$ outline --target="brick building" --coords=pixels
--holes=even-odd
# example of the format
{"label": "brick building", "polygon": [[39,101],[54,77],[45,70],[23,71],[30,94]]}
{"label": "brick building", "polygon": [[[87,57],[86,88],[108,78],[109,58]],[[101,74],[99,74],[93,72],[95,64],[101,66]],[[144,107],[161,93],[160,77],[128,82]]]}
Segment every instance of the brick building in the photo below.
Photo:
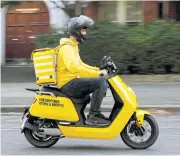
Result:
{"label": "brick building", "polygon": [[[22,4],[12,7],[6,7],[1,9],[1,48],[1,65],[5,63],[5,59],[24,58],[29,59],[32,51],[35,49],[35,41],[36,35],[49,31],[51,27],[56,28],[61,28],[65,26],[69,18],[65,12],[62,9],[54,8],[53,4],[49,1],[41,0],[42,1],[30,2],[32,3],[23,2]],[[93,18],[95,20],[107,20],[121,23],[122,24],[133,24],[153,22],[166,20],[179,21],[180,19],[180,2],[176,1],[79,1],[73,0],[75,1],[68,2],[68,10],[71,15],[74,16],[83,14]],[[60,0],[58,2],[62,3]]]}
{"label": "brick building", "polygon": [[[91,2],[82,2],[75,5],[79,5],[79,10],[77,11],[76,9],[76,13],[81,14],[85,13],[84,14],[93,18],[97,20],[105,20],[116,21],[122,23],[134,23],[145,22],[145,23],[158,21],[167,20],[179,21],[180,19],[180,2],[176,1],[94,1]],[[80,10],[80,6],[81,4],[81,8]],[[86,3],[86,5],[83,4]]]}

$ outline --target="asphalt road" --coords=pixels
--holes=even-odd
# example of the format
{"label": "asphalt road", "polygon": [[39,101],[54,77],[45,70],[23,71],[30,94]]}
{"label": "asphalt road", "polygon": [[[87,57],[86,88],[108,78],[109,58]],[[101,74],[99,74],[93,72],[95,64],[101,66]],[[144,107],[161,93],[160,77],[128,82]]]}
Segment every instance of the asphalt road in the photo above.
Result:
{"label": "asphalt road", "polygon": [[1,116],[1,154],[4,155],[58,155],[67,154],[71,155],[98,154],[116,154],[123,155],[121,154],[130,155],[180,155],[180,113],[172,114],[166,116],[154,115],[159,125],[160,129],[160,134],[155,144],[148,149],[144,150],[133,150],[125,145],[122,141],[120,137],[115,138],[117,139],[104,141],[98,140],[90,140],[70,139],[64,138],[58,141],[59,142],[52,147],[47,149],[39,149],[34,147],[28,143],[23,134],[20,133],[21,117],[19,116]]}
{"label": "asphalt road", "polygon": [[[138,99],[139,105],[160,105],[167,106],[180,105],[180,83],[176,82],[173,82],[169,83],[128,83],[129,86],[134,90],[136,94]],[[2,105],[21,105],[28,106],[32,103],[34,95],[34,93],[32,92],[26,91],[25,88],[37,88],[36,84],[34,83],[4,83],[0,85],[2,86],[1,95],[2,96],[1,101]],[[103,105],[109,105],[113,104],[113,98],[112,98],[110,90],[108,90],[107,95],[103,101]]]}

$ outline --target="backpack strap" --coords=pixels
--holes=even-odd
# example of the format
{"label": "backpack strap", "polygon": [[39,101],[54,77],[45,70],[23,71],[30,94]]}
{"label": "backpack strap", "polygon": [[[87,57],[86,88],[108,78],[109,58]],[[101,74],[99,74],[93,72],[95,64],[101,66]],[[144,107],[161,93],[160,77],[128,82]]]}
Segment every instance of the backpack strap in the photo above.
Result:
{"label": "backpack strap", "polygon": [[73,46],[73,45],[69,43],[65,43],[63,44],[62,44],[58,46],[53,49],[55,52],[56,53],[58,53],[60,48],[65,45],[68,45]]}
{"label": "backpack strap", "polygon": [[73,45],[69,43],[66,43],[62,44],[58,46],[53,49],[55,53],[56,57],[56,61],[55,70],[57,73],[57,60],[59,51],[62,46],[67,45],[73,46]]}

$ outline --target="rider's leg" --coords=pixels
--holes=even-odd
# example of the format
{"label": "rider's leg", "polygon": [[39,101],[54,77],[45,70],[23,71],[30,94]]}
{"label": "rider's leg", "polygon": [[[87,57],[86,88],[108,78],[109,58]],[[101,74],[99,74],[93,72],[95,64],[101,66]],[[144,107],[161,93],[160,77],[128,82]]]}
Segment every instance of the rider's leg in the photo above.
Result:
{"label": "rider's leg", "polygon": [[111,122],[107,120],[107,118],[100,113],[100,107],[103,99],[107,90],[107,83],[106,79],[102,78],[79,78],[71,81],[67,84],[62,87],[62,91],[69,96],[76,97],[81,97],[91,93],[93,93],[92,96],[90,111],[90,113],[86,122],[87,124],[94,125],[107,125]]}

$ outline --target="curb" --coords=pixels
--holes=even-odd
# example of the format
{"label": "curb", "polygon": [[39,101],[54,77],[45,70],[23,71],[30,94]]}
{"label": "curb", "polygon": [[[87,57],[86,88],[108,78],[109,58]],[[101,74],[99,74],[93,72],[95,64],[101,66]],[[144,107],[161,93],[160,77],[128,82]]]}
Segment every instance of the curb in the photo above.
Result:
{"label": "curb", "polygon": [[[170,112],[180,112],[180,106],[168,106],[170,107],[163,106],[165,107],[157,106],[141,106],[139,107],[138,108],[138,109],[142,109],[149,110],[151,112],[163,111]],[[23,113],[24,109],[28,107],[29,106],[12,107],[14,106],[1,106],[1,112],[4,113],[14,112],[15,113]],[[109,112],[113,109],[110,107],[102,107],[101,110],[103,112]],[[89,112],[89,108],[87,107],[85,110],[85,112]]]}

